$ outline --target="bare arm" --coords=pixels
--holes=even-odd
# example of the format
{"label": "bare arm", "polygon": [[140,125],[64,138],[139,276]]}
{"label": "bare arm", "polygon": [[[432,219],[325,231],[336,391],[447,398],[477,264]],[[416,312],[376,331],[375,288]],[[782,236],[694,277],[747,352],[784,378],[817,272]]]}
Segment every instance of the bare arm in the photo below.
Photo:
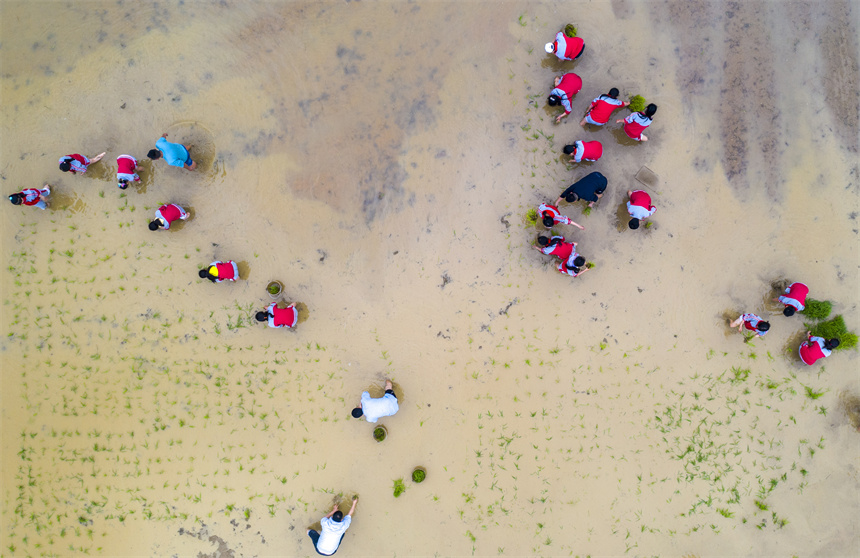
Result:
{"label": "bare arm", "polygon": [[579,228],[581,230],[585,230],[585,227],[582,226],[575,222],[571,220],[569,223],[569,224]]}
{"label": "bare arm", "polygon": [[357,505],[358,499],[357,495],[352,501],[352,505],[347,515],[351,517],[353,514]]}
{"label": "bare arm", "polygon": [[324,517],[326,518],[331,518],[338,509],[338,505],[335,503],[333,506],[332,510]]}

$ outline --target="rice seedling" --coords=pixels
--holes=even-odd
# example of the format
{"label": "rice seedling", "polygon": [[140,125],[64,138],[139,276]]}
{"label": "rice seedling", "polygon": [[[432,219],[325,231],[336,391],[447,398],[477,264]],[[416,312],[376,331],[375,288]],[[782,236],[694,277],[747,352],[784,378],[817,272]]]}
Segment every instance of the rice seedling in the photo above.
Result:
{"label": "rice seedling", "polygon": [[399,497],[406,489],[405,485],[402,478],[399,478],[393,481],[393,494],[395,498]]}
{"label": "rice seedling", "polygon": [[628,108],[633,112],[639,112],[645,109],[647,103],[644,97],[637,95],[630,96],[630,103]]}
{"label": "rice seedling", "polygon": [[811,324],[807,323],[806,326],[813,335],[827,339],[836,338],[840,340],[840,345],[834,350],[843,350],[856,348],[858,340],[856,333],[849,332],[841,315],[838,315],[830,320]]}
{"label": "rice seedling", "polygon": [[832,310],[832,303],[829,301],[821,301],[810,298],[807,298],[804,310],[800,311],[800,313],[812,320],[818,320],[816,321],[824,320],[829,316]]}

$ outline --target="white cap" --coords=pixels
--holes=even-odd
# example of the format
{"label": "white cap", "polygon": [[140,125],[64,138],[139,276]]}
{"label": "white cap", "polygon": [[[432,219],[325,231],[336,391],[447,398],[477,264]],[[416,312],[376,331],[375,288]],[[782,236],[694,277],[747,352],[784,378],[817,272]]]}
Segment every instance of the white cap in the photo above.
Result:
{"label": "white cap", "polygon": [[550,42],[551,43],[546,43],[545,47],[545,51],[548,53],[550,53],[554,52],[554,43]]}

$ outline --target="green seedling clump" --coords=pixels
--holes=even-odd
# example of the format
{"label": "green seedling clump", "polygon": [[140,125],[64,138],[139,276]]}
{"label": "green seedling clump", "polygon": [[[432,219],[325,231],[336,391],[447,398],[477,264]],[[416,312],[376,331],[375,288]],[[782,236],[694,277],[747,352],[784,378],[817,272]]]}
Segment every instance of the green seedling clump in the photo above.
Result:
{"label": "green seedling clump", "polygon": [[405,485],[402,478],[394,480],[393,489],[393,494],[395,498],[400,496],[406,489]]}
{"label": "green seedling clump", "polygon": [[273,282],[268,285],[267,289],[268,293],[272,295],[276,295],[280,293],[281,289],[280,285],[277,282]]}
{"label": "green seedling clump", "polygon": [[815,320],[824,320],[829,317],[832,310],[832,303],[829,301],[821,301],[809,298],[807,298],[805,308],[800,313],[809,318]]}
{"label": "green seedling clump", "polygon": [[628,108],[633,112],[639,112],[645,109],[647,103],[646,102],[645,98],[639,95],[635,95],[630,97],[630,104]]}
{"label": "green seedling clump", "polygon": [[376,427],[373,432],[373,436],[376,441],[379,442],[383,441],[386,437],[386,432],[384,428],[380,427]]}
{"label": "green seedling clump", "polygon": [[567,24],[564,28],[564,34],[566,37],[573,38],[577,36],[577,31],[578,33],[577,27],[572,24]]}
{"label": "green seedling clump", "polygon": [[811,332],[813,336],[818,336],[827,339],[836,338],[840,340],[840,344],[835,350],[852,349],[857,347],[858,339],[856,334],[848,331],[843,318],[840,314],[832,319],[814,324],[805,324]]}
{"label": "green seedling clump", "polygon": [[414,470],[412,474],[412,480],[416,483],[420,483],[424,481],[426,477],[426,472],[422,469],[419,468]]}
{"label": "green seedling clump", "polygon": [[586,262],[585,267],[589,269],[590,269],[595,267],[595,264],[591,262]]}
{"label": "green seedling clump", "polygon": [[533,208],[528,210],[526,214],[526,221],[531,225],[535,225],[538,220],[538,214],[537,209]]}

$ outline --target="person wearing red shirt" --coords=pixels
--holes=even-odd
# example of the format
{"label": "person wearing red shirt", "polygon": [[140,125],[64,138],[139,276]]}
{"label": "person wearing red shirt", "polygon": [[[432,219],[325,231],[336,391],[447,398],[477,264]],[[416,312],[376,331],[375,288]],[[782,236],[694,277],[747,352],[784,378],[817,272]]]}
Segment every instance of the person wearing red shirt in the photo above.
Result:
{"label": "person wearing red shirt", "polygon": [[564,113],[556,118],[555,122],[558,123],[572,112],[572,107],[571,103],[574,97],[582,88],[582,80],[576,73],[568,73],[555,78],[554,83],[555,87],[552,89],[548,98],[548,105],[553,106],[563,105]]}
{"label": "person wearing red shirt", "polygon": [[785,290],[785,294],[780,296],[776,300],[786,305],[782,313],[787,317],[791,317],[795,312],[804,311],[806,299],[809,291],[809,287],[802,283],[796,282],[788,286]]}
{"label": "person wearing red shirt", "polygon": [[803,342],[799,347],[799,356],[804,363],[811,366],[817,361],[830,356],[832,350],[839,346],[840,340],[836,338],[826,340],[820,337],[812,336],[811,332],[807,331],[807,341]]}
{"label": "person wearing red shirt", "polygon": [[267,307],[265,311],[257,312],[254,318],[260,322],[268,322],[268,326],[272,328],[292,328],[296,326],[298,319],[298,312],[296,308],[296,303],[291,304],[285,308],[279,308],[275,301]]}
{"label": "person wearing red shirt", "polygon": [[182,220],[188,219],[189,215],[182,207],[175,204],[169,204],[167,205],[162,205],[155,213],[156,219],[149,224],[149,228],[151,231],[155,231],[162,227],[165,229],[169,229],[172,222],[176,221],[177,219]]}
{"label": "person wearing red shirt", "polygon": [[121,189],[126,189],[131,181],[136,181],[134,182],[140,181],[139,175],[135,172],[138,168],[136,159],[129,155],[124,154],[117,157],[117,175],[118,187]]}
{"label": "person wearing red shirt", "polygon": [[648,105],[644,111],[630,114],[627,118],[618,120],[617,119],[616,123],[624,122],[624,131],[629,137],[637,141],[647,141],[648,139],[642,132],[651,125],[653,116],[657,110],[657,106],[653,103]]}
{"label": "person wearing red shirt", "polygon": [[755,333],[755,337],[763,337],[769,330],[770,326],[769,322],[764,321],[761,317],[751,313],[746,313],[741,315],[738,319],[731,323],[729,327],[738,327],[739,332],[745,328],[749,331]]}
{"label": "person wearing red shirt", "polygon": [[617,98],[620,93],[617,88],[611,88],[608,94],[601,95],[593,100],[590,107],[579,124],[583,127],[586,123],[598,126],[604,126],[609,120],[614,110],[628,106],[631,103],[618,100]]}
{"label": "person wearing red shirt", "polygon": [[236,281],[239,277],[239,272],[236,263],[232,261],[223,262],[219,261],[214,261],[205,268],[199,271],[199,277],[209,280],[216,283],[224,281]]}
{"label": "person wearing red shirt", "polygon": [[585,258],[577,254],[572,254],[568,259],[559,263],[558,270],[561,273],[572,277],[576,277],[589,270],[590,268],[586,267],[586,262]]}
{"label": "person wearing red shirt", "polygon": [[568,217],[561,214],[557,207],[543,202],[538,208],[538,213],[540,216],[544,225],[548,228],[550,228],[556,224],[566,224],[575,226],[581,230],[585,230],[585,228],[572,220]]}
{"label": "person wearing red shirt", "polygon": [[651,203],[650,195],[646,192],[642,190],[628,191],[629,200],[627,203],[627,209],[631,219],[628,224],[629,227],[632,231],[638,229],[640,221],[644,220],[652,215],[657,210]]}
{"label": "person wearing red shirt", "polygon": [[593,162],[598,160],[602,157],[603,149],[602,144],[598,141],[593,141],[585,142],[578,140],[572,144],[564,147],[563,152],[568,155],[571,155],[571,162],[579,163],[584,161],[589,162]]}
{"label": "person wearing red shirt", "polygon": [[47,183],[43,189],[26,189],[8,196],[9,201],[14,205],[34,206],[43,210],[48,207],[48,202],[41,197],[50,195],[50,188]]}
{"label": "person wearing red shirt", "polygon": [[98,155],[90,159],[85,156],[78,154],[67,155],[59,159],[59,169],[64,172],[70,172],[73,174],[84,174],[90,164],[98,162],[107,152],[103,152]]}
{"label": "person wearing red shirt", "polygon": [[558,32],[554,41],[545,45],[545,51],[549,54],[555,54],[559,60],[565,61],[577,59],[584,53],[584,40],[578,37],[568,37],[561,31]]}
{"label": "person wearing red shirt", "polygon": [[577,243],[566,243],[564,237],[560,236],[553,236],[551,239],[544,236],[538,236],[537,243],[533,248],[546,255],[550,255],[558,257],[563,261],[577,255],[575,249]]}

